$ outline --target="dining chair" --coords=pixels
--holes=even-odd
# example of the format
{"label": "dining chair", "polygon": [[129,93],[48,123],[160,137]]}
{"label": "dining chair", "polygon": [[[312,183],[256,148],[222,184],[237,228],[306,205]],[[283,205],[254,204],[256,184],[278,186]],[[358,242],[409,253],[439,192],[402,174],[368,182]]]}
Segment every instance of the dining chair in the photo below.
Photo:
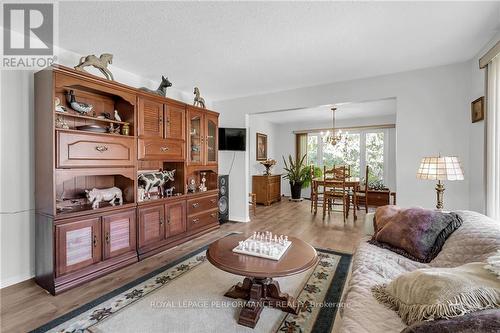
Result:
{"label": "dining chair", "polygon": [[[335,205],[342,205],[343,221],[346,221],[347,214],[347,210],[349,203],[349,190],[346,186],[346,168],[334,168],[329,170],[324,167],[324,176],[325,186],[323,196],[323,219],[325,218],[327,209],[330,215],[331,210],[332,212]],[[337,204],[337,200],[341,200],[341,202]],[[327,186],[326,182],[327,179],[329,181]]]}
{"label": "dining chair", "polygon": [[364,205],[365,209],[365,212],[368,213],[368,199],[367,201],[368,195],[368,184],[369,166],[366,166],[365,171],[364,183],[359,185],[355,190],[356,191],[357,205],[356,209],[359,210],[359,208],[360,204]]}
{"label": "dining chair", "polygon": [[[316,213],[318,205],[320,198],[322,198],[323,194],[324,193],[319,190],[319,186],[315,187],[313,182],[311,182],[311,214],[312,212]],[[315,178],[314,170],[315,166],[312,163],[310,166],[310,174],[311,180]]]}
{"label": "dining chair", "polygon": [[337,169],[341,170],[344,169],[345,171],[345,176],[346,178],[350,178],[351,176],[351,169],[350,165],[335,165],[334,164],[333,169]]}

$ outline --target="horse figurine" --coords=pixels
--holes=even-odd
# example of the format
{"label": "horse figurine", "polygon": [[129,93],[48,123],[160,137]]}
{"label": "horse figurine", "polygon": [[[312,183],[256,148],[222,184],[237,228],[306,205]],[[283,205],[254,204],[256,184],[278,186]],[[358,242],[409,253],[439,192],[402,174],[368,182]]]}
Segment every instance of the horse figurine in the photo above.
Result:
{"label": "horse figurine", "polygon": [[112,64],[113,54],[103,53],[99,58],[94,55],[89,55],[85,57],[81,57],[78,65],[74,67],[75,70],[84,71],[84,67],[91,66],[96,68],[109,80],[114,80],[113,76],[110,70],[107,68],[108,64]]}
{"label": "horse figurine", "polygon": [[193,105],[196,106],[198,106],[202,108],[206,108],[205,103],[205,99],[200,96],[200,92],[198,88],[199,87],[195,87],[194,89],[194,93],[195,97],[194,96],[194,101]]}
{"label": "horse figurine", "polygon": [[172,86],[172,83],[166,78],[162,75],[162,80],[159,86],[156,90],[152,90],[145,87],[141,87],[140,90],[141,90],[155,94],[165,97],[166,97],[166,92],[167,88]]}

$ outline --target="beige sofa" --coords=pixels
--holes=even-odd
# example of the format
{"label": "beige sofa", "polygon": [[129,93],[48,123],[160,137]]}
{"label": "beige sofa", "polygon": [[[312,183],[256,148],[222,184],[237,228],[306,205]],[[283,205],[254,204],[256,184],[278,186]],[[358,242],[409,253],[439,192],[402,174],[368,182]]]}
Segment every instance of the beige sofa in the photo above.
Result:
{"label": "beige sofa", "polygon": [[[470,211],[457,211],[463,217],[463,225],[449,237],[438,256],[428,264],[416,262],[388,250],[382,249],[366,242],[369,237],[362,240],[353,257],[351,277],[344,298],[344,307],[341,312],[341,323],[340,332],[364,333],[362,332],[379,333],[401,332],[406,326],[396,313],[376,301],[371,292],[371,287],[377,284],[387,283],[400,274],[420,268],[431,267],[453,267],[472,262],[482,261],[500,249],[500,223],[478,213]],[[367,230],[370,231],[371,219],[366,224]]]}

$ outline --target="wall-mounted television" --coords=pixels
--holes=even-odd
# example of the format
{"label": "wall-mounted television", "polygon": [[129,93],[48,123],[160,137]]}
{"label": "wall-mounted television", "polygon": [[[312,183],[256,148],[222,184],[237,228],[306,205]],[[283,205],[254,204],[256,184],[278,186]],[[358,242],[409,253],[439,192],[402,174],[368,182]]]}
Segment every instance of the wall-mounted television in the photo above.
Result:
{"label": "wall-mounted television", "polygon": [[246,128],[219,128],[219,151],[246,151]]}

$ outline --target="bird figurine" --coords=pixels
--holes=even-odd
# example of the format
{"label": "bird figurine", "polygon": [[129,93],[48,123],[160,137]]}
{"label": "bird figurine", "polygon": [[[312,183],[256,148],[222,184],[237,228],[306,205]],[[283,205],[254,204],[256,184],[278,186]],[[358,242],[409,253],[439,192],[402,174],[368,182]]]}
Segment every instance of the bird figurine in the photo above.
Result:
{"label": "bird figurine", "polygon": [[93,107],[93,105],[87,103],[79,102],[76,101],[75,95],[73,90],[70,90],[66,95],[67,102],[69,103],[72,109],[83,115],[87,115],[88,114],[92,111]]}
{"label": "bird figurine", "polygon": [[120,121],[121,122],[122,120],[120,116],[121,115],[119,115],[117,110],[114,110],[114,118],[116,121]]}

